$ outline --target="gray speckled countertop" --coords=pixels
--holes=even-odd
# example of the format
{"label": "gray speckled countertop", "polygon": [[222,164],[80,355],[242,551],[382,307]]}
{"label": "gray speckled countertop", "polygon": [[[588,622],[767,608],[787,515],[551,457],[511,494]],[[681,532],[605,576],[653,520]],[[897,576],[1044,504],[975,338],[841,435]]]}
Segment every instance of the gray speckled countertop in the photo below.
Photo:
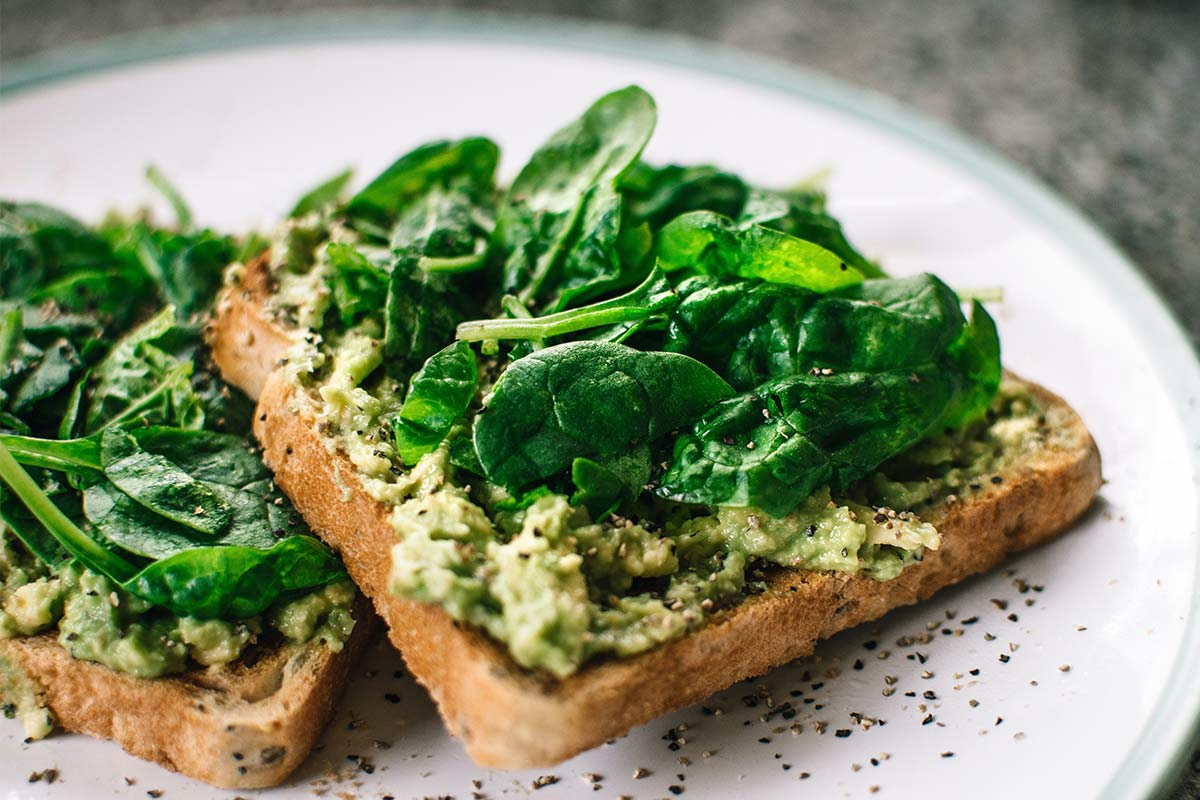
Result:
{"label": "gray speckled countertop", "polygon": [[[117,33],[254,14],[261,15],[335,8],[389,8],[478,9],[602,19],[697,36],[823,71],[889,95],[982,140],[1033,172],[1090,216],[1140,265],[1173,309],[1193,342],[1200,348],[1200,4],[1191,0],[1148,0],[1136,3],[1113,0],[876,0],[663,0],[450,0],[416,3],[315,0],[107,0],[4,0],[0,12],[0,65],[50,49]],[[1198,753],[1171,800],[1200,799],[1200,757]]]}

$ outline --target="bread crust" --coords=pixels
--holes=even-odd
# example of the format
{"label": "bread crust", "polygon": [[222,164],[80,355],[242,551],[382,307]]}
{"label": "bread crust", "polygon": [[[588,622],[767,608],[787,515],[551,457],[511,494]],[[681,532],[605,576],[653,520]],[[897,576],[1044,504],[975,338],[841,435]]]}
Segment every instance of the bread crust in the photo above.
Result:
{"label": "bread crust", "polygon": [[247,789],[276,786],[304,761],[330,718],[351,669],[364,650],[376,622],[369,605],[361,596],[354,605],[355,628],[339,654],[317,641],[252,648],[236,662],[154,679],[137,678],[96,663],[74,659],[52,634],[0,640],[0,656],[36,684],[38,700],[52,711],[59,728],[117,742],[130,754],[220,788]]}
{"label": "bread crust", "polygon": [[[732,684],[812,652],[815,642],[922,599],[971,575],[994,568],[1010,554],[1032,547],[1063,531],[1087,509],[1101,483],[1100,454],[1082,421],[1059,397],[1035,385],[1030,388],[1058,416],[1067,446],[1045,446],[964,501],[940,504],[921,514],[942,532],[943,544],[893,580],[880,583],[867,576],[778,569],[768,578],[768,590],[714,616],[699,631],[637,656],[594,663],[562,681],[518,667],[500,645],[476,630],[454,621],[441,607],[397,599],[387,592],[391,548],[397,540],[386,508],[372,499],[354,479],[355,467],[342,452],[329,452],[319,431],[313,405],[277,372],[239,384],[248,389],[262,385],[254,431],[277,480],[313,529],[341,553],[351,577],[372,601],[414,676],[428,688],[451,732],[462,740],[469,755],[481,765],[509,769],[553,765],[670,711],[692,704]],[[254,307],[263,298],[243,288],[230,291],[213,331],[214,337],[236,336],[247,318],[259,326],[272,324]]]}

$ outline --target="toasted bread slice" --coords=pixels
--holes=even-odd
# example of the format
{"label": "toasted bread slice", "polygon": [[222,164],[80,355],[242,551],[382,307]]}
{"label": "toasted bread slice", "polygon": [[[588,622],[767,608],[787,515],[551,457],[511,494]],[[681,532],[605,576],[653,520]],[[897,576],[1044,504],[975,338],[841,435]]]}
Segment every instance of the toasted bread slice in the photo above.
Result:
{"label": "toasted bread slice", "polygon": [[0,663],[9,674],[5,684],[11,686],[13,677],[33,689],[38,702],[51,711],[58,725],[66,730],[115,741],[131,754],[218,787],[244,789],[268,787],[281,783],[304,760],[322,732],[345,685],[351,665],[358,660],[376,623],[368,603],[360,597],[354,606],[355,628],[342,650],[335,654],[320,642],[254,647],[231,665],[197,669],[167,677],[146,680],[73,658],[52,634],[0,640]]}
{"label": "toasted bread slice", "polygon": [[770,574],[767,591],[714,616],[696,632],[638,656],[594,663],[562,681],[520,668],[495,641],[455,621],[440,607],[396,599],[387,592],[392,547],[397,539],[386,507],[376,502],[352,479],[355,469],[344,453],[328,451],[317,426],[316,407],[278,372],[266,372],[284,356],[290,333],[275,326],[261,308],[269,288],[262,262],[248,267],[242,285],[226,292],[211,332],[215,359],[227,378],[260,399],[254,428],[278,482],[314,530],[341,553],[351,577],[372,600],[413,674],[429,689],[450,731],[462,740],[469,754],[481,765],[512,769],[555,764],[667,712],[696,702],[736,682],[812,652],[817,641],[933,595],[938,590],[1000,564],[1009,554],[1038,545],[1065,529],[1087,509],[1101,483],[1099,452],[1081,419],[1063,400],[1038,386],[1029,386],[1044,405],[1055,435],[965,501],[943,503],[922,511],[922,518],[938,526],[943,544],[892,581],[878,582],[867,576],[780,569]]}

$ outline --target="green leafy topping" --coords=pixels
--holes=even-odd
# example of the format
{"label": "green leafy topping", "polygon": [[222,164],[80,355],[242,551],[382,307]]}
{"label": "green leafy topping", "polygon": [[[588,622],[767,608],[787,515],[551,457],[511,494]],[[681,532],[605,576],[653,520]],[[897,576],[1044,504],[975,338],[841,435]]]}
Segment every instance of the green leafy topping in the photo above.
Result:
{"label": "green leafy topping", "polygon": [[391,422],[397,454],[404,464],[413,465],[423,456],[437,448],[447,436],[455,422],[464,415],[477,389],[478,370],[474,353],[466,342],[455,342],[431,356],[413,378],[401,409]]}
{"label": "green leafy topping", "polygon": [[500,209],[492,247],[503,260],[502,290],[517,295],[523,302],[543,304],[555,311],[575,302],[636,281],[627,278],[620,246],[623,215],[623,197],[617,189],[621,178],[635,163],[655,127],[656,112],[653,100],[639,87],[631,86],[601,97],[578,119],[558,131],[538,149],[513,182]]}
{"label": "green leafy topping", "polygon": [[716,401],[733,393],[722,379],[698,361],[678,354],[643,352],[618,344],[599,342],[575,342],[539,350],[513,363],[498,381],[474,428],[474,441],[482,468],[490,479],[511,490],[524,488],[570,467],[576,458],[587,457],[599,461],[653,442],[692,419]]}

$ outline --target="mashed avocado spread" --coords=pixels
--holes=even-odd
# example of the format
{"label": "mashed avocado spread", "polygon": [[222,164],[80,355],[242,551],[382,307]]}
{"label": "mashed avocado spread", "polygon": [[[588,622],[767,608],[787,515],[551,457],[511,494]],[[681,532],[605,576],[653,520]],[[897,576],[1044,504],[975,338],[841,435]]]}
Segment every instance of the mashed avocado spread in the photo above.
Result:
{"label": "mashed avocado spread", "polygon": [[[38,634],[58,627],[57,641],[75,658],[96,662],[140,678],[154,678],[183,671],[193,664],[208,666],[227,664],[237,659],[248,646],[273,632],[292,644],[318,640],[335,652],[340,652],[355,624],[350,608],[355,596],[353,585],[344,580],[292,600],[277,603],[261,615],[234,622],[177,616],[120,590],[102,576],[70,564],[54,572],[31,554],[0,524],[0,638]],[[20,717],[30,738],[40,738],[50,732],[48,713],[35,702],[34,685],[13,664],[0,661],[0,695],[8,700],[7,715]]]}

